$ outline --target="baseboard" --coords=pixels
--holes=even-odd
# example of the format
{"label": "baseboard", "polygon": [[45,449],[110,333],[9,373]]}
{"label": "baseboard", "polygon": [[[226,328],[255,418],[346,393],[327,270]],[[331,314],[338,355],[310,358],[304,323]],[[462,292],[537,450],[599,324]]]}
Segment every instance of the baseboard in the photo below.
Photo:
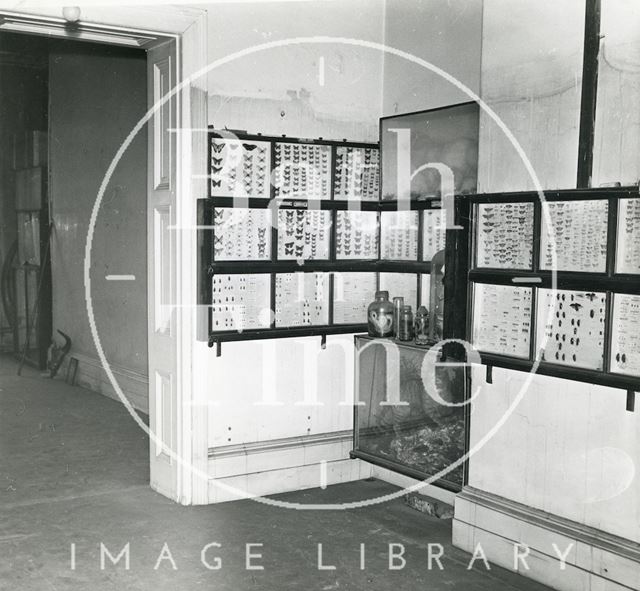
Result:
{"label": "baseboard", "polygon": [[352,431],[334,432],[285,438],[262,442],[256,442],[218,447],[209,449],[209,503],[229,501],[247,497],[268,495],[364,479],[371,475],[371,468],[367,463],[349,459],[349,453],[352,447]]}
{"label": "baseboard", "polygon": [[[636,543],[483,491],[467,487],[456,497],[453,527],[453,545],[473,554],[479,543],[489,561],[560,591],[574,591],[578,589],[587,589],[595,591],[623,591],[640,589],[640,545]],[[531,552],[526,559],[528,569],[514,559],[518,543],[523,546],[519,551],[525,552],[525,547]],[[563,569],[558,552],[565,553],[569,548]]]}
{"label": "baseboard", "polygon": [[[101,394],[120,402],[120,399],[108,378],[99,359],[73,352],[68,356],[78,359],[78,365],[75,384]],[[112,371],[122,391],[132,406],[137,410],[145,414],[149,414],[148,389],[148,376],[126,368],[110,365]],[[60,370],[59,375],[65,376],[67,364]]]}

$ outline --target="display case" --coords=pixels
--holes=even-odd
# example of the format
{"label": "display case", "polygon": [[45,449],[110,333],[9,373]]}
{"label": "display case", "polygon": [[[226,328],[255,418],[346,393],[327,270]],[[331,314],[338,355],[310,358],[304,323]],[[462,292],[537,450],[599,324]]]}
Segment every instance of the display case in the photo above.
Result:
{"label": "display case", "polygon": [[486,364],[622,388],[631,393],[640,390],[640,315],[637,310],[640,299],[640,267],[637,254],[640,250],[640,232],[634,232],[640,206],[638,187],[545,192],[543,201],[536,192],[471,196],[473,236],[470,257],[472,266],[468,274],[471,285],[469,300],[468,336]]}
{"label": "display case", "polygon": [[445,194],[469,194],[476,193],[478,170],[479,120],[479,106],[474,101],[412,113],[394,115],[380,119],[381,156],[382,162],[382,185],[381,196],[383,200],[398,200],[407,202],[411,199],[438,198]]}
{"label": "display case", "polygon": [[[378,289],[388,289],[391,297],[401,296],[415,308],[420,303],[431,305],[431,259],[443,251],[447,237],[439,198],[413,200],[400,212],[395,201],[379,201],[380,161],[378,145],[250,135],[211,130],[209,137],[210,177],[208,198],[198,201],[200,304],[207,309],[207,338],[220,354],[222,342],[229,341],[360,332],[366,329],[366,310]],[[265,177],[273,179],[267,192],[264,185]]]}
{"label": "display case", "polygon": [[390,339],[378,339],[357,335],[355,341],[356,395],[354,445],[353,456],[422,480],[430,479],[436,485],[458,492],[465,482],[466,423],[469,374],[466,365],[441,363],[440,351]]}

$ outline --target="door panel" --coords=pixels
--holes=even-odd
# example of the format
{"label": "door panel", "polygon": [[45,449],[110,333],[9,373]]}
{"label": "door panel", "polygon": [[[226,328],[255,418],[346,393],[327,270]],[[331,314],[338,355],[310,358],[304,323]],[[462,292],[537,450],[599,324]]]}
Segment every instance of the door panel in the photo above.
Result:
{"label": "door panel", "polygon": [[[177,364],[176,297],[176,248],[172,229],[176,224],[176,139],[177,99],[173,97],[156,109],[149,123],[149,147],[148,234],[149,287],[148,308],[149,314],[148,331],[149,351],[150,423],[152,438],[150,443],[151,487],[172,499],[179,499],[179,466],[173,456],[176,452],[178,414],[176,385],[180,383]],[[147,63],[149,85],[148,104],[151,109],[174,87],[176,79],[176,46],[173,40],[149,51]]]}

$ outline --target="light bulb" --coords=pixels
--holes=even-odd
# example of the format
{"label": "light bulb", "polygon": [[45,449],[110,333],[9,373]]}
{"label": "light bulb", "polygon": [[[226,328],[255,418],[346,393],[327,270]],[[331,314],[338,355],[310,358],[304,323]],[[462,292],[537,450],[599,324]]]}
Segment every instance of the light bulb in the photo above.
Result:
{"label": "light bulb", "polygon": [[77,22],[79,20],[81,11],[79,6],[65,6],[62,11],[64,19],[68,22],[73,23]]}

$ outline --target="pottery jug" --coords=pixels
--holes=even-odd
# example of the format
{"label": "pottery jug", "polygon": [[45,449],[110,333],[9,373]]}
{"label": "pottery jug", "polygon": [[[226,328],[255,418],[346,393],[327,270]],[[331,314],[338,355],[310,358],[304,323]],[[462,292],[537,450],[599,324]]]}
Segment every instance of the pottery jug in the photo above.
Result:
{"label": "pottery jug", "polygon": [[394,311],[393,304],[388,300],[389,295],[387,291],[378,291],[375,295],[375,301],[368,306],[368,335],[375,337],[387,337],[392,335],[393,331],[393,319]]}

